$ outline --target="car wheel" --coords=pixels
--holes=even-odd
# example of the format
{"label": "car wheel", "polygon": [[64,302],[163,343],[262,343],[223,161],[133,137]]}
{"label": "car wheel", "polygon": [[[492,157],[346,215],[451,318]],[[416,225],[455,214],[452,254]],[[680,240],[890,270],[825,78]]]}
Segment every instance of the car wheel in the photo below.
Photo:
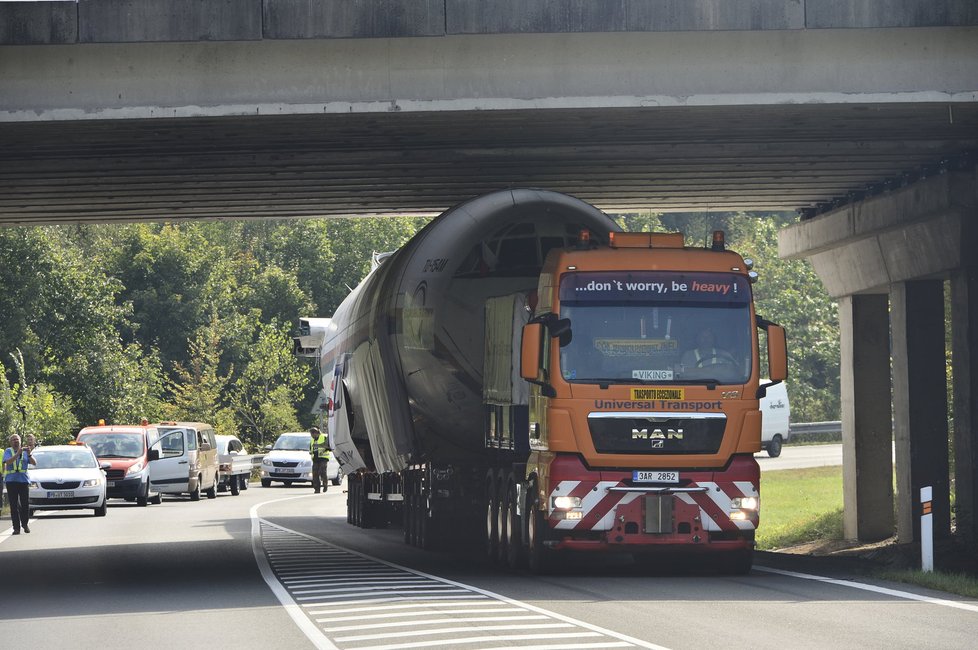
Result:
{"label": "car wheel", "polygon": [[137,506],[142,507],[147,506],[148,502],[148,485],[147,483],[143,490],[142,494],[138,495],[136,499]]}
{"label": "car wheel", "polygon": [[162,503],[162,493],[157,493],[152,497],[151,501],[153,504],[158,505]]}
{"label": "car wheel", "polygon": [[195,488],[190,494],[190,499],[193,501],[199,501],[201,497],[201,478],[198,475]]}
{"label": "car wheel", "polygon": [[218,479],[215,473],[212,485],[205,492],[208,499],[215,499],[217,496],[217,483]]}
{"label": "car wheel", "polygon": [[773,438],[768,444],[767,449],[768,456],[772,458],[780,456],[782,449],[782,438],[780,434],[776,434]]}
{"label": "car wheel", "polygon": [[249,487],[250,475],[242,475],[240,478],[240,490],[247,490]]}
{"label": "car wheel", "polygon": [[261,482],[262,487],[270,487],[271,483],[270,479],[263,478],[262,477]]}
{"label": "car wheel", "polygon": [[94,509],[94,515],[98,517],[105,516],[107,511],[107,505],[104,499],[102,505]]}
{"label": "car wheel", "polygon": [[337,476],[331,480],[332,485],[337,486],[341,485],[341,477]]}

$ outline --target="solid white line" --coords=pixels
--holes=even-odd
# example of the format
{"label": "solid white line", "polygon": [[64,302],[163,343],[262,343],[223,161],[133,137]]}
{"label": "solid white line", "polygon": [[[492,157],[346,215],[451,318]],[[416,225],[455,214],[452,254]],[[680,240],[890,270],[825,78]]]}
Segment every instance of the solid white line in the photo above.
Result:
{"label": "solid white line", "polygon": [[[603,642],[575,644],[545,645],[521,645],[519,650],[580,650],[602,648],[610,648],[635,647],[627,642]],[[498,646],[490,648],[483,648],[480,650],[512,650],[513,646]]]}
{"label": "solid white line", "polygon": [[760,571],[831,584],[878,593],[904,599],[919,601],[937,605],[955,608],[978,613],[978,605],[976,605],[932,597],[848,580],[843,580],[814,575],[758,566],[754,565],[754,569]]}
{"label": "solid white line", "polygon": [[[464,622],[493,622],[548,619],[546,616],[526,613],[522,615],[514,616],[463,617],[457,617],[438,619],[414,620],[383,623],[363,624],[334,627],[324,627],[323,631],[331,633],[358,630],[393,628]],[[328,623],[331,619],[325,619]]]}
{"label": "solid white line", "polygon": [[258,517],[257,510],[262,505],[302,497],[290,497],[273,501],[260,503],[252,506],[249,513],[252,523],[251,531],[253,552],[261,574],[266,583],[289,615],[314,646],[321,650],[338,650],[313,622],[308,618],[282,585],[277,580],[267,560],[261,539],[261,522]]}

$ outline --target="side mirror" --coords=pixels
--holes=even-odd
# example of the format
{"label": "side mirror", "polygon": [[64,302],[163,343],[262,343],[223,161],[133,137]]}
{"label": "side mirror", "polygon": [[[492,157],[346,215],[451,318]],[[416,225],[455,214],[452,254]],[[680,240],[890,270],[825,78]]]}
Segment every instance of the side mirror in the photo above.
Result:
{"label": "side mirror", "polygon": [[786,334],[783,327],[772,324],[767,327],[768,359],[768,365],[771,380],[776,382],[785,380],[788,376]]}
{"label": "side mirror", "polygon": [[552,321],[548,324],[548,329],[551,336],[558,339],[559,347],[565,347],[572,341],[572,329],[570,319],[566,318]]}
{"label": "side mirror", "polygon": [[272,450],[272,445],[270,444],[266,444],[262,449],[266,452],[268,452]]}
{"label": "side mirror", "polygon": [[540,344],[542,324],[538,322],[528,324],[523,327],[521,353],[521,364],[520,373],[522,378],[528,381],[536,380],[539,373],[540,365]]}
{"label": "side mirror", "polygon": [[100,469],[104,472],[109,470],[110,468],[111,470],[111,464],[107,462],[104,462],[99,464]]}
{"label": "side mirror", "polygon": [[155,461],[160,459],[160,451],[157,449],[150,449],[147,453],[147,458],[149,462]]}

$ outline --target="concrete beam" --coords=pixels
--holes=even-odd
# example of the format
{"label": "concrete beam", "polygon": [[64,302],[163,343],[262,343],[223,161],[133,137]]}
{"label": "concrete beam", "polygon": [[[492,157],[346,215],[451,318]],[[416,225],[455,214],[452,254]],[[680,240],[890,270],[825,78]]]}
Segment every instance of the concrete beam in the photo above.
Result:
{"label": "concrete beam", "polygon": [[77,43],[77,5],[73,0],[57,2],[0,2],[0,44],[17,45],[56,44]]}
{"label": "concrete beam", "polygon": [[948,273],[973,254],[962,247],[962,231],[974,212],[976,201],[976,170],[946,173],[926,179],[888,195],[870,198],[782,230],[779,234],[779,254],[786,258],[809,257],[830,295],[837,297],[864,292],[886,292],[892,283]]}
{"label": "concrete beam", "polygon": [[181,42],[188,41],[240,41],[259,40],[262,36],[262,0],[197,0],[193,3],[182,0],[87,0],[78,4],[78,42],[83,43]]}
{"label": "concrete beam", "polygon": [[950,535],[950,490],[949,477],[944,304],[943,282],[939,280],[921,280],[893,284],[891,291],[891,317],[893,357],[894,438],[896,455],[897,509],[897,534],[901,544],[920,540],[920,488],[930,485],[933,489],[933,528],[935,539]]}
{"label": "concrete beam", "polygon": [[869,542],[888,538],[893,534],[892,443],[888,301],[885,295],[844,296],[839,302],[841,345],[841,406],[843,437],[843,484],[844,510],[843,525],[845,538]]}
{"label": "concrete beam", "polygon": [[892,27],[915,27],[945,25],[978,25],[978,4],[971,0],[927,0],[923,2],[908,2],[904,0],[805,0],[806,28],[869,28]]}
{"label": "concrete beam", "polygon": [[269,39],[347,38],[379,38],[433,36],[445,35],[446,8],[443,2],[419,2],[415,0],[264,0],[264,22],[263,37]]}

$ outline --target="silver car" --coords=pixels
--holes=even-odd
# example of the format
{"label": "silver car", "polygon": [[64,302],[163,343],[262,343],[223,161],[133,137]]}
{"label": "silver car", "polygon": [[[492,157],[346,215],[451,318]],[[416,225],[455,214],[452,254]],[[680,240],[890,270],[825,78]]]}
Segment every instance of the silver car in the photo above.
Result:
{"label": "silver car", "polygon": [[39,447],[32,452],[36,465],[29,468],[29,506],[32,513],[37,510],[93,509],[95,516],[104,516],[106,512],[106,475],[92,450],[85,445],[60,445]]}
{"label": "silver car", "polygon": [[[309,452],[310,436],[308,432],[282,433],[262,460],[261,471],[261,483],[263,487],[269,487],[273,481],[279,481],[287,485],[298,482],[312,484],[312,461]],[[342,478],[338,462],[331,456],[327,466],[327,479],[334,485],[339,485]]]}

